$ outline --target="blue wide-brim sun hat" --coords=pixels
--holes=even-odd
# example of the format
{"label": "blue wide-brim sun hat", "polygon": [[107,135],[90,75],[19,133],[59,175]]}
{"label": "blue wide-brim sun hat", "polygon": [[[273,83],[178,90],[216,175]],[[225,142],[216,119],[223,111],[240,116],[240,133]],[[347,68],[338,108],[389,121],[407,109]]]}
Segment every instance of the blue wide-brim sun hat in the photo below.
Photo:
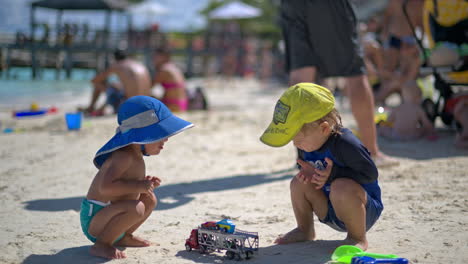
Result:
{"label": "blue wide-brim sun hat", "polygon": [[101,148],[97,152],[93,160],[94,164],[97,168],[101,167],[113,151],[124,147],[131,144],[146,144],[158,142],[192,127],[193,124],[174,115],[163,103],[156,99],[148,96],[134,96],[125,101],[119,108],[118,115],[118,127],[115,135]]}

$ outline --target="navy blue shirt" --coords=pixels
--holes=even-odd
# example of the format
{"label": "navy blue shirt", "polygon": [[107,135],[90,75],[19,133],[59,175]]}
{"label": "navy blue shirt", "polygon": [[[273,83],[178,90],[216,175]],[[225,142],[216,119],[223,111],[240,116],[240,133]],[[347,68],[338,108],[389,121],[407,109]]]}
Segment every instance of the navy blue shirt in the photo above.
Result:
{"label": "navy blue shirt", "polygon": [[378,170],[371,157],[369,152],[357,137],[348,129],[342,128],[339,134],[332,134],[327,141],[323,144],[321,148],[312,152],[304,152],[303,159],[319,169],[324,169],[327,165],[325,158],[327,157],[333,161],[333,167],[330,175],[326,183],[322,188],[328,198],[330,191],[330,185],[336,178],[349,178],[360,184],[371,197],[375,200],[383,207],[381,199],[381,191],[378,182]]}

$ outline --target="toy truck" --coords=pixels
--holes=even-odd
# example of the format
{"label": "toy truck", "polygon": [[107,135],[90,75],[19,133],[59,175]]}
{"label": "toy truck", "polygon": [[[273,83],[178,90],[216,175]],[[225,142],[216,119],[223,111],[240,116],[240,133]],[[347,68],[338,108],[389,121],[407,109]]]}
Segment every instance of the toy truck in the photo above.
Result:
{"label": "toy truck", "polygon": [[[190,236],[186,241],[185,246],[187,251],[194,249],[198,250],[201,253],[208,253],[216,251],[226,250],[226,255],[228,259],[233,259],[240,260],[244,258],[248,259],[252,257],[255,251],[258,251],[258,233],[239,230],[231,230],[224,227],[221,229],[214,229],[210,223],[208,229],[206,223],[195,229],[192,230]],[[226,228],[227,231],[223,229]]]}
{"label": "toy truck", "polygon": [[228,219],[224,219],[222,220],[217,222],[216,224],[219,230],[221,230],[227,233],[234,233],[235,229],[235,224],[231,221],[233,220]]}

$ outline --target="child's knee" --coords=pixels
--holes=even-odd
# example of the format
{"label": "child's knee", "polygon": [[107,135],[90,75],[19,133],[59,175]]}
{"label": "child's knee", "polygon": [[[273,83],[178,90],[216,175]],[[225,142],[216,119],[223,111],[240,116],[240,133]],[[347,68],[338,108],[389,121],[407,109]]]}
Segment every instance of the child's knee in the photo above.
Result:
{"label": "child's knee", "polygon": [[157,205],[157,198],[154,193],[152,193],[146,197],[148,198],[144,200],[145,206],[147,210],[153,210]]}
{"label": "child's knee", "polygon": [[293,192],[304,191],[305,186],[307,186],[308,185],[304,184],[301,182],[295,177],[294,176],[290,183],[290,191]]}
{"label": "child's knee", "polygon": [[138,201],[135,206],[134,208],[135,209],[130,212],[133,214],[137,217],[139,218],[144,217],[145,213],[146,207],[145,203],[141,201]]}
{"label": "child's knee", "polygon": [[362,199],[365,199],[365,193],[362,187],[358,183],[351,179],[345,178],[340,178],[333,181],[330,187],[330,199],[332,203],[337,202],[346,202],[350,201],[350,198],[357,196]]}

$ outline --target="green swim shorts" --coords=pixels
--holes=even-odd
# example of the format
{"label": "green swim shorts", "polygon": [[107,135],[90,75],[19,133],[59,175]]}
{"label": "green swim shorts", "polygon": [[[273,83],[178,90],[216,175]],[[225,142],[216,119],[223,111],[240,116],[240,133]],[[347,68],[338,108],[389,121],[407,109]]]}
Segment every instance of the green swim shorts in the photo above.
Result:
{"label": "green swim shorts", "polygon": [[[93,217],[102,209],[110,204],[111,203],[105,203],[98,201],[93,200],[83,199],[81,206],[80,216],[80,220],[82,229],[83,232],[88,239],[94,243],[96,242],[96,238],[89,234],[88,230],[89,228],[90,223]],[[125,234],[126,233],[122,233],[114,242],[114,243],[122,239]]]}

